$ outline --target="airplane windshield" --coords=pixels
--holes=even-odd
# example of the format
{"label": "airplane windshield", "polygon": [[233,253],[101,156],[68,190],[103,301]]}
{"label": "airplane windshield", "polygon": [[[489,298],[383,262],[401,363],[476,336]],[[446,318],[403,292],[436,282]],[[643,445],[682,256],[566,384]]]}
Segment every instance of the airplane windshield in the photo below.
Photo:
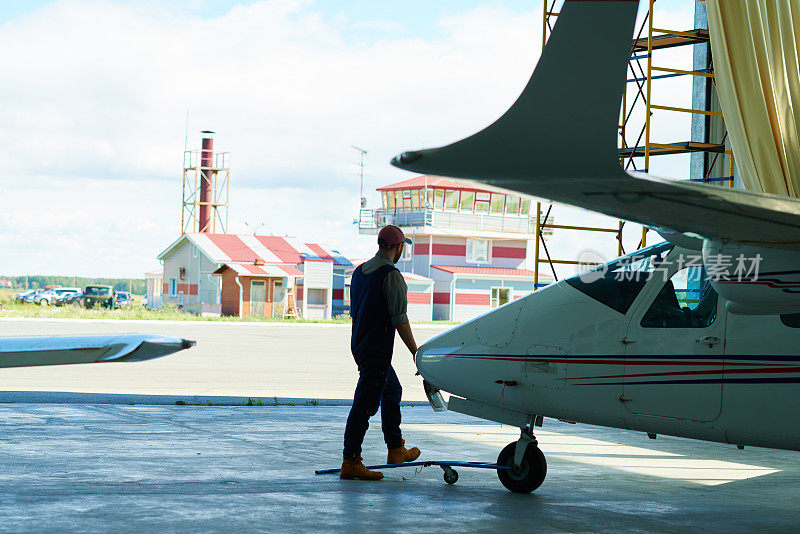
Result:
{"label": "airplane windshield", "polygon": [[585,294],[620,313],[625,314],[642,289],[649,279],[652,272],[655,271],[673,247],[671,243],[663,242],[627,255],[566,280],[568,284]]}

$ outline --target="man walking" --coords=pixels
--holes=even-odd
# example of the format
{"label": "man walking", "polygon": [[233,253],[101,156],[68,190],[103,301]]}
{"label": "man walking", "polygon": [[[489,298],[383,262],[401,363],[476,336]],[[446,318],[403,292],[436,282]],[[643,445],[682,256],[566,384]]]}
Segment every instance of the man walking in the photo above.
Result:
{"label": "man walking", "polygon": [[373,258],[356,268],[351,280],[351,309],[352,325],[351,350],[359,371],[359,378],[345,430],[341,479],[381,480],[383,473],[368,470],[361,460],[361,446],[371,418],[381,408],[382,429],[388,450],[387,464],[407,462],[417,459],[421,453],[417,447],[406,450],[400,429],[401,418],[400,407],[402,389],[391,362],[396,330],[414,358],[417,348],[406,313],[407,307],[407,285],[395,265],[402,255],[405,244],[411,244],[400,228],[390,225],[381,229],[378,235],[379,250]]}

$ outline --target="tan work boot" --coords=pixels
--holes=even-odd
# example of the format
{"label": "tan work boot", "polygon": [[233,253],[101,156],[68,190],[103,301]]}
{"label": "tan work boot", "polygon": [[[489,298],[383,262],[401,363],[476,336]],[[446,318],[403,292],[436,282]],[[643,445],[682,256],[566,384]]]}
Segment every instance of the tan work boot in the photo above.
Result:
{"label": "tan work boot", "polygon": [[394,464],[414,461],[420,456],[421,452],[417,447],[413,447],[407,450],[404,446],[405,442],[404,439],[400,447],[399,447],[388,450],[387,460],[387,464]]}
{"label": "tan work boot", "polygon": [[340,479],[353,480],[353,479],[368,480],[379,480],[385,477],[383,473],[369,470],[363,465],[362,458],[360,457],[351,460],[345,459],[343,460],[340,472]]}

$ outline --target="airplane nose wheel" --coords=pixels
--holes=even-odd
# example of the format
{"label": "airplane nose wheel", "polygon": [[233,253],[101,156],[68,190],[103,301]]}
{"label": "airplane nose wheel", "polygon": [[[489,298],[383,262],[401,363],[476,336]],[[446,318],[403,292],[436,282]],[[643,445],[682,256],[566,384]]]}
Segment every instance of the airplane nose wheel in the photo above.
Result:
{"label": "airplane nose wheel", "polygon": [[497,460],[497,464],[511,467],[511,469],[504,469],[496,471],[501,482],[509,491],[521,493],[530,493],[539,487],[546,477],[547,467],[545,456],[535,443],[529,443],[527,446],[519,466],[515,466],[515,454],[517,446],[517,441],[507,445],[500,453]]}

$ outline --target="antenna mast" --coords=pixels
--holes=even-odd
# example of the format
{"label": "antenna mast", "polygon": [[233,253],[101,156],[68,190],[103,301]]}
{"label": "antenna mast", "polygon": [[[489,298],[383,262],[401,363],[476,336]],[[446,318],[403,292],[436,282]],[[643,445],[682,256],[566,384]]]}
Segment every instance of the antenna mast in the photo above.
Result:
{"label": "antenna mast", "polygon": [[361,148],[351,144],[351,147],[357,150],[360,154],[360,197],[359,218],[358,216],[359,228],[361,225],[361,221],[362,217],[361,214],[362,210],[366,207],[366,199],[363,193],[363,181],[364,177],[365,157],[367,151]]}

